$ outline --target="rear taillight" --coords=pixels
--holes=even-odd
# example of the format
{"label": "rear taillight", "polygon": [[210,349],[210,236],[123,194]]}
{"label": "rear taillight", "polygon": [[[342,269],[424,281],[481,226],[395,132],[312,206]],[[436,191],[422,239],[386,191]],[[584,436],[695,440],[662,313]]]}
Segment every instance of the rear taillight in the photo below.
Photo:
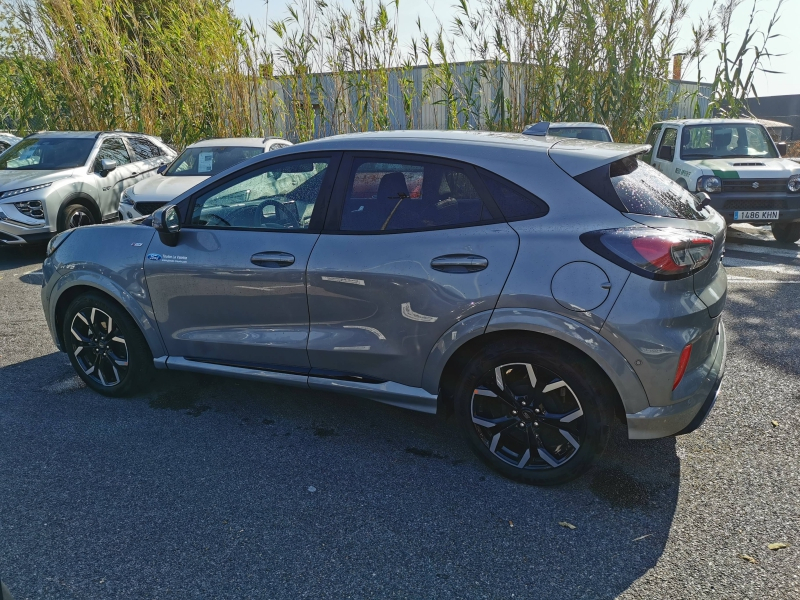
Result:
{"label": "rear taillight", "polygon": [[631,271],[652,279],[665,280],[684,277],[704,267],[709,261],[713,253],[714,238],[708,235],[691,231],[676,229],[660,229],[645,227],[632,227],[589,232],[581,235],[580,240],[590,249],[611,261]]}

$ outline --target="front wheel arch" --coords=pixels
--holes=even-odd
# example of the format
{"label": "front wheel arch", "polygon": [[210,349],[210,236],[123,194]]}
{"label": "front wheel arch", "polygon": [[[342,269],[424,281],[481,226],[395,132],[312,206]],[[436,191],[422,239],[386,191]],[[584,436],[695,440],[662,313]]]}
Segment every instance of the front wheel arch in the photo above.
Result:
{"label": "front wheel arch", "polygon": [[61,227],[66,210],[71,206],[77,204],[81,205],[88,209],[92,214],[97,224],[102,223],[102,216],[98,205],[92,197],[85,194],[73,194],[61,203],[56,219],[56,227],[58,231],[62,231]]}
{"label": "front wheel arch", "polygon": [[462,345],[447,362],[440,378],[439,395],[437,413],[448,418],[454,411],[454,404],[453,399],[460,375],[469,360],[478,354],[486,344],[502,340],[531,340],[543,347],[553,347],[567,353],[574,353],[576,360],[585,360],[591,365],[595,375],[603,384],[607,399],[611,402],[615,415],[620,422],[625,423],[626,411],[618,390],[603,369],[584,352],[574,346],[555,337],[540,333],[522,330],[507,330],[487,333],[472,339]]}

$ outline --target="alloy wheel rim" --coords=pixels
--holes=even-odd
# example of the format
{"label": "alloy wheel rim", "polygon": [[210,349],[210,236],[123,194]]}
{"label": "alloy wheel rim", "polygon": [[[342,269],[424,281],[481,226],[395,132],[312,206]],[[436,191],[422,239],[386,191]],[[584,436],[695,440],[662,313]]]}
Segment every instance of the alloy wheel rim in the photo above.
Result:
{"label": "alloy wheel rim", "polygon": [[129,367],[127,343],[119,327],[107,313],[95,307],[87,307],[76,313],[71,324],[72,348],[73,355],[84,374],[97,383],[105,387],[113,387],[119,384],[127,373]]}
{"label": "alloy wheel rim", "polygon": [[509,363],[497,367],[480,378],[471,400],[471,418],[479,438],[494,456],[506,463],[519,469],[540,470],[558,468],[573,458],[584,441],[586,432],[585,416],[578,397],[565,381],[549,370],[529,363]]}
{"label": "alloy wheel rim", "polygon": [[93,220],[91,216],[87,210],[81,209],[76,209],[70,216],[69,220],[67,224],[67,229],[71,229],[87,225],[93,224]]}

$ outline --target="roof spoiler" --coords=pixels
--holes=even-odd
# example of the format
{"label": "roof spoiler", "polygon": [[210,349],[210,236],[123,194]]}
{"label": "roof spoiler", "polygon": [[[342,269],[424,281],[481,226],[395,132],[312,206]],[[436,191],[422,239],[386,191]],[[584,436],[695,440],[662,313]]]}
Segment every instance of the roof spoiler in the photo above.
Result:
{"label": "roof spoiler", "polygon": [[550,122],[544,121],[539,122],[528,126],[524,129],[522,133],[526,135],[541,136],[546,136],[548,132],[550,126]]}
{"label": "roof spoiler", "polygon": [[570,138],[557,141],[548,151],[550,157],[560,168],[573,177],[629,156],[634,156],[648,152],[652,147],[647,144],[628,144],[604,142],[598,142]]}

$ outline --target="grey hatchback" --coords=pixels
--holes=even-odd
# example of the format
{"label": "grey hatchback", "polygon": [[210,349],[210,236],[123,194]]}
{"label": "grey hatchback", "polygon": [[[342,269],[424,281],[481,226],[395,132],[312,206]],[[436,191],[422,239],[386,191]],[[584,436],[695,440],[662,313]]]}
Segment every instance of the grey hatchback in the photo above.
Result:
{"label": "grey hatchback", "polygon": [[688,433],[699,426],[714,404],[724,372],[726,345],[721,319],[728,281],[722,264],[726,224],[719,214],[636,157],[649,147],[549,137],[473,132],[386,132],[333,137],[283,149],[245,161],[184,193],[142,223],[79,228],[52,239],[44,265],[43,306],[55,342],[90,388],[110,396],[123,395],[151,381],[152,368],[224,375],[358,395],[409,409],[454,416],[475,453],[505,476],[535,484],[558,484],[581,474],[603,452],[615,415],[625,423],[630,438],[641,439]]}

